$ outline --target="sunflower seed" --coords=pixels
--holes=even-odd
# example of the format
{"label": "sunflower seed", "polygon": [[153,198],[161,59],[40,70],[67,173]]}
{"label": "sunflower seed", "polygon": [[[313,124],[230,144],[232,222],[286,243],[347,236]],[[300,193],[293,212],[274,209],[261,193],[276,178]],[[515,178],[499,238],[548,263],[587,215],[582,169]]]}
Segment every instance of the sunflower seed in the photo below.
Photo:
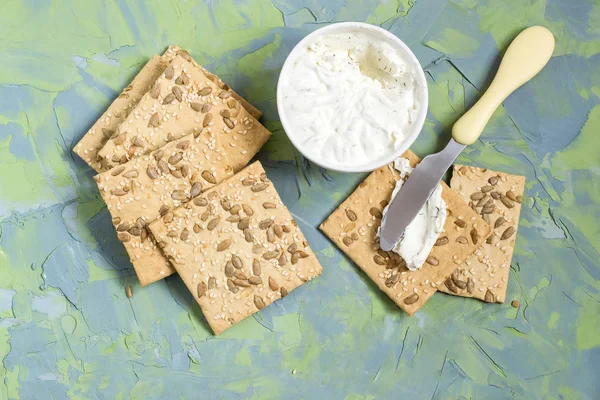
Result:
{"label": "sunflower seed", "polygon": [[488,289],[485,294],[485,299],[484,297],[485,302],[491,303],[495,301],[495,297],[493,293]]}
{"label": "sunflower seed", "polygon": [[215,184],[217,183],[215,178],[213,174],[209,171],[208,170],[204,170],[201,174],[202,178],[208,182],[208,183]]}
{"label": "sunflower seed", "polygon": [[155,84],[149,92],[151,97],[155,99],[159,99],[158,98],[160,94],[160,86],[157,84]]}
{"label": "sunflower seed", "polygon": [[467,281],[467,286],[466,284],[467,292],[470,294],[472,294],[474,289],[474,281],[473,279],[469,277]]}
{"label": "sunflower seed", "polygon": [[[116,137],[115,137],[114,141],[115,145],[122,145],[124,142],[126,138],[125,135],[120,135]],[[113,157],[113,161],[117,162],[121,160],[119,159],[115,161],[115,157]]]}
{"label": "sunflower seed", "polygon": [[499,179],[499,177],[497,176],[493,176],[488,179],[488,181],[490,184],[491,185],[496,185]]}
{"label": "sunflower seed", "polygon": [[294,254],[297,250],[297,244],[295,243],[293,243],[288,246],[287,251],[292,254]]}
{"label": "sunflower seed", "polygon": [[267,229],[266,234],[267,241],[270,243],[274,243],[276,239],[275,233],[274,233],[272,228],[268,228],[270,229]]}
{"label": "sunflower seed", "polygon": [[226,91],[223,91],[217,96],[222,99],[226,99],[230,97],[231,95],[230,93]]}
{"label": "sunflower seed", "polygon": [[228,238],[220,242],[217,247],[217,251],[220,252],[225,250],[231,246],[232,240]]}
{"label": "sunflower seed", "polygon": [[173,238],[175,238],[179,236],[177,232],[178,231],[171,231],[167,233],[167,236]]}
{"label": "sunflower seed", "polygon": [[383,209],[384,208],[389,204],[387,200],[383,200],[381,202],[380,200],[380,205]]}
{"label": "sunflower seed", "polygon": [[202,186],[200,182],[194,182],[190,190],[190,197],[193,198],[197,197],[201,193],[202,189]]}
{"label": "sunflower seed", "polygon": [[200,282],[197,286],[197,295],[200,299],[202,297],[206,294],[207,288],[207,286],[205,282]]}
{"label": "sunflower seed", "polygon": [[170,212],[166,214],[165,215],[163,218],[163,220],[165,223],[169,223],[174,220],[172,219],[174,218],[173,213]]}
{"label": "sunflower seed", "polygon": [[212,104],[211,103],[207,103],[203,105],[200,111],[204,114],[208,113],[212,108]]}
{"label": "sunflower seed", "polygon": [[262,283],[262,279],[258,276],[252,276],[248,278],[248,282],[253,285],[258,285]]}
{"label": "sunflower seed", "polygon": [[161,104],[166,105],[172,103],[175,99],[175,95],[172,93],[168,93],[163,100],[163,103]]}
{"label": "sunflower seed", "polygon": [[212,92],[212,88],[210,87],[204,87],[198,91],[198,95],[201,96],[207,96]]}
{"label": "sunflower seed", "polygon": [[121,218],[119,217],[115,217],[112,219],[113,225],[119,225],[121,222]]}
{"label": "sunflower seed", "polygon": [[196,102],[192,102],[191,101],[190,106],[194,111],[199,112],[202,110],[203,105],[200,103]]}
{"label": "sunflower seed", "polygon": [[265,248],[261,245],[258,244],[253,246],[252,250],[254,254],[260,254],[264,252],[265,250]]}
{"label": "sunflower seed", "polygon": [[250,217],[245,217],[240,220],[239,221],[238,225],[238,229],[242,230],[246,230],[249,226],[250,219],[248,218]]}
{"label": "sunflower seed", "polygon": [[187,200],[188,197],[184,190],[176,190],[174,192],[173,190],[171,197],[175,200],[181,200],[179,201]]}
{"label": "sunflower seed", "polygon": [[503,232],[501,236],[501,240],[505,240],[509,238],[514,234],[515,230],[516,229],[512,226],[510,226]]}
{"label": "sunflower seed", "polygon": [[232,279],[227,279],[227,285],[228,289],[234,293],[238,293],[236,292],[240,290],[239,289],[235,284]]}
{"label": "sunflower seed", "polygon": [[454,224],[461,228],[465,228],[466,226],[466,222],[463,220],[456,220],[455,219]]}
{"label": "sunflower seed", "polygon": [[182,73],[175,81],[176,84],[179,85],[186,85],[189,83],[189,79],[190,79],[188,75],[184,73]]}
{"label": "sunflower seed", "polygon": [[448,289],[449,290],[454,293],[458,293],[458,289],[450,277],[444,282],[444,284]]}
{"label": "sunflower seed", "polygon": [[299,257],[297,253],[293,253],[291,258],[291,262],[294,266],[298,261],[299,259]]}
{"label": "sunflower seed", "polygon": [[288,292],[287,287],[286,289],[283,285],[280,289],[280,293],[282,298],[286,296],[287,296]]}
{"label": "sunflower seed", "polygon": [[277,257],[278,253],[278,251],[270,251],[263,254],[263,258],[266,260],[269,260],[274,258]]}
{"label": "sunflower seed", "polygon": [[206,114],[203,120],[203,128],[208,127],[211,121],[212,121],[213,115],[211,114]]}
{"label": "sunflower seed", "polygon": [[471,193],[470,199],[471,197],[471,200],[475,201],[479,200],[485,196],[485,194],[481,192],[476,192],[472,194]]}
{"label": "sunflower seed", "polygon": [[267,187],[268,186],[264,183],[257,183],[252,186],[252,191],[255,192],[260,192],[266,189]]}
{"label": "sunflower seed", "polygon": [[234,268],[232,263],[230,262],[232,261],[228,261],[225,266],[224,270],[226,277],[232,277],[234,274]]}
{"label": "sunflower seed", "polygon": [[111,173],[112,176],[117,176],[121,174],[125,169],[126,168],[121,166],[114,169],[113,170]]}
{"label": "sunflower seed", "polygon": [[468,241],[465,236],[461,236],[457,237],[456,241],[461,244],[467,244],[468,242]]}
{"label": "sunflower seed", "polygon": [[136,226],[132,227],[128,230],[128,233],[132,235],[137,237],[141,236],[142,230],[142,229]]}
{"label": "sunflower seed", "polygon": [[259,223],[258,227],[263,230],[268,229],[273,223],[274,222],[270,219],[264,219]]}
{"label": "sunflower seed", "polygon": [[216,228],[220,221],[220,217],[217,217],[213,219],[208,223],[207,228],[210,231],[214,230]]}
{"label": "sunflower seed", "polygon": [[263,203],[263,208],[266,209],[275,209],[277,207],[275,203],[270,202],[267,202]]}
{"label": "sunflower seed", "polygon": [[381,211],[374,207],[373,207],[369,209],[369,213],[374,217],[378,219],[382,219],[383,215],[382,215]]}
{"label": "sunflower seed", "polygon": [[253,261],[252,267],[252,271],[253,275],[258,276],[260,276],[261,272],[261,265],[259,260],[255,258]]}
{"label": "sunflower seed", "polygon": [[269,288],[273,291],[277,291],[279,288],[279,286],[274,279],[270,276],[269,275],[268,282]]}
{"label": "sunflower seed", "polygon": [[208,289],[210,290],[216,288],[216,279],[214,277],[210,277],[208,281]]}
{"label": "sunflower seed", "polygon": [[181,240],[185,242],[189,237],[189,232],[187,228],[184,228],[181,233],[180,238]]}
{"label": "sunflower seed", "polygon": [[113,195],[118,196],[123,196],[127,194],[128,192],[128,190],[122,189],[114,189],[109,192]]}
{"label": "sunflower seed", "polygon": [[479,200],[476,204],[476,207],[480,207],[483,206],[489,201],[487,195],[484,196],[484,197]]}
{"label": "sunflower seed", "polygon": [[449,240],[447,236],[443,236],[445,237],[441,237],[436,240],[435,246],[442,246],[448,244]]}
{"label": "sunflower seed", "polygon": [[379,255],[375,255],[373,258],[374,262],[379,265],[386,265],[387,263],[384,257],[383,257]]}
{"label": "sunflower seed", "polygon": [[346,246],[350,246],[354,241],[351,237],[347,236],[345,236],[342,240],[342,241]]}
{"label": "sunflower seed", "polygon": [[463,290],[467,287],[467,282],[459,279],[453,275],[452,278],[452,280],[456,287]]}
{"label": "sunflower seed", "polygon": [[262,310],[265,306],[265,304],[263,300],[260,296],[255,295],[254,298],[254,303],[257,308],[257,309]]}
{"label": "sunflower seed", "polygon": [[288,225],[284,225],[282,226],[283,232],[287,233],[291,233],[292,230],[291,229]]}
{"label": "sunflower seed", "polygon": [[252,216],[254,212],[251,206],[246,204],[242,204],[242,208],[244,212],[247,216]]}
{"label": "sunflower seed", "polygon": [[217,198],[218,197],[218,193],[214,191],[212,192],[211,192],[207,195],[208,199],[209,200],[213,200]]}
{"label": "sunflower seed", "polygon": [[190,141],[188,140],[184,140],[177,143],[176,148],[183,150],[184,150],[188,149],[190,145]]}
{"label": "sunflower seed", "polygon": [[180,102],[183,100],[183,93],[182,89],[178,86],[175,86],[172,88],[172,92],[177,100]]}
{"label": "sunflower seed", "polygon": [[516,195],[510,190],[506,192],[506,197],[512,201],[516,202],[517,200]]}
{"label": "sunflower seed", "polygon": [[171,174],[177,178],[182,178],[183,176],[183,175],[180,169],[175,169],[177,170],[171,170]]}
{"label": "sunflower seed", "polygon": [[482,217],[484,221],[488,224],[490,224],[490,219],[489,214],[483,214]]}
{"label": "sunflower seed", "polygon": [[225,124],[229,129],[232,129],[236,126],[230,118],[223,118],[223,120]]}
{"label": "sunflower seed", "polygon": [[433,256],[428,256],[426,260],[427,263],[431,265],[435,266],[439,265],[439,260]]}
{"label": "sunflower seed", "polygon": [[231,215],[225,220],[232,223],[236,223],[240,221],[241,219],[242,218],[238,215]]}
{"label": "sunflower seed", "polygon": [[198,232],[202,231],[202,227],[199,224],[195,223],[197,224],[194,224],[193,231],[196,233],[200,233]]}
{"label": "sunflower seed", "polygon": [[411,305],[413,304],[419,300],[419,295],[416,293],[414,293],[404,299],[404,303],[407,305]]}
{"label": "sunflower seed", "polygon": [[236,204],[231,207],[229,211],[232,214],[238,214],[241,209],[241,206]]}
{"label": "sunflower seed", "polygon": [[243,180],[242,183],[243,186],[251,186],[255,184],[256,182],[256,180],[251,178],[247,178]]}
{"label": "sunflower seed", "polygon": [[164,216],[170,209],[168,206],[164,205],[162,205],[159,210],[159,212],[160,216]]}
{"label": "sunflower seed", "polygon": [[204,207],[208,205],[208,201],[204,198],[197,198],[193,200],[193,203],[197,206]]}
{"label": "sunflower seed", "polygon": [[165,174],[165,175],[170,173],[170,170],[167,163],[164,159],[162,159],[158,161],[158,167],[163,174]]}
{"label": "sunflower seed", "polygon": [[482,208],[481,212],[482,216],[484,214],[491,214],[495,209],[495,205],[493,204],[489,204],[491,205],[487,205]]}
{"label": "sunflower seed", "polygon": [[517,197],[516,195],[516,202],[520,204],[522,203],[523,196],[522,195],[518,195]]}
{"label": "sunflower seed", "polygon": [[282,253],[279,258],[278,260],[278,264],[281,266],[284,266],[287,262],[287,255],[286,257],[285,253]]}
{"label": "sunflower seed", "polygon": [[479,235],[476,229],[474,228],[472,228],[470,232],[470,236],[473,243],[473,244],[477,244],[479,240]]}
{"label": "sunflower seed", "polygon": [[129,229],[131,225],[129,223],[125,222],[123,222],[116,228],[118,232],[123,232],[128,230]]}
{"label": "sunflower seed", "polygon": [[168,163],[172,165],[175,165],[181,161],[183,157],[183,153],[180,152],[175,154],[168,159]]}
{"label": "sunflower seed", "polygon": [[225,118],[231,118],[231,113],[228,109],[224,109],[220,111],[220,115]]}
{"label": "sunflower seed", "polygon": [[126,295],[128,298],[132,298],[133,294],[132,292],[132,288],[131,285],[127,285],[126,288]]}
{"label": "sunflower seed", "polygon": [[345,211],[347,218],[351,221],[355,221],[357,220],[357,216],[355,212],[354,211],[350,209],[346,209]]}
{"label": "sunflower seed", "polygon": [[234,277],[241,280],[247,280],[247,276],[245,275],[243,271],[239,270],[238,270],[234,272]]}
{"label": "sunflower seed", "polygon": [[344,228],[344,232],[346,232],[346,233],[351,231],[356,227],[356,223],[352,222],[349,222]]}
{"label": "sunflower seed", "polygon": [[170,65],[166,68],[165,73],[165,78],[168,79],[172,79],[174,76],[174,70],[172,66]]}
{"label": "sunflower seed", "polygon": [[509,198],[505,196],[501,196],[500,201],[508,208],[513,208],[514,206],[514,205],[513,201],[509,199]]}
{"label": "sunflower seed", "polygon": [[234,267],[234,268],[238,269],[238,270],[243,268],[243,263],[240,257],[236,255],[232,255],[231,261]]}
{"label": "sunflower seed", "polygon": [[129,242],[130,240],[130,235],[126,232],[119,232],[118,235],[118,239],[122,242]]}
{"label": "sunflower seed", "polygon": [[309,257],[309,254],[305,251],[301,250],[296,253],[302,258],[306,258]]}
{"label": "sunflower seed", "polygon": [[490,194],[492,198],[496,200],[500,199],[501,195],[496,191],[492,191]]}

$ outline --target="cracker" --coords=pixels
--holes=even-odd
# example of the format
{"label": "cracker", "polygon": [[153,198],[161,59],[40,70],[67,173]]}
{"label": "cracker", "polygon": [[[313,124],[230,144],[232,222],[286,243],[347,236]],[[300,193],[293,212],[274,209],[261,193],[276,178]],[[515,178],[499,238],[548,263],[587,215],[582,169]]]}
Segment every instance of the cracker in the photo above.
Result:
{"label": "cracker", "polygon": [[[453,275],[438,289],[443,292],[459,296],[476,298],[488,302],[503,303],[505,300],[511,261],[517,235],[522,196],[524,192],[525,177],[507,174],[486,169],[461,165],[455,165],[452,179],[450,183],[452,188],[479,213],[483,213],[486,203],[490,202],[486,211],[492,213],[482,215],[489,220],[493,230],[492,236],[460,265]],[[471,293],[467,289],[461,282],[469,282]]]}
{"label": "cracker", "polygon": [[126,120],[118,127],[116,135],[108,141],[98,155],[110,163],[118,164],[160,148],[169,142],[207,127],[219,135],[235,171],[242,169],[269,138],[270,132],[251,116],[229,92],[220,88],[189,61],[179,54],[170,64],[149,92],[145,94]]}
{"label": "cracker", "polygon": [[208,191],[202,198],[188,203],[173,212],[174,218],[170,221],[163,218],[151,224],[150,229],[200,306],[211,328],[217,334],[282,297],[295,288],[319,275],[322,268],[291,215],[281,200],[259,162],[255,162],[242,171]]}
{"label": "cracker", "polygon": [[[419,269],[413,272],[407,269],[403,260],[394,253],[383,252],[379,247],[376,233],[381,221],[380,217],[384,207],[389,202],[397,177],[390,166],[385,166],[370,174],[346,200],[321,224],[320,229],[350,258],[405,312],[412,316],[434,293],[437,289],[468,256],[475,251],[477,244],[473,242],[470,232],[475,229],[478,244],[482,242],[491,234],[491,228],[455,193],[442,181],[442,196],[447,205],[448,213],[444,227],[444,231],[440,236],[439,245],[434,246],[426,263]],[[407,151],[402,157],[408,158],[413,168],[420,160],[413,152]],[[465,227],[460,227],[454,223],[459,220],[464,221]],[[344,243],[345,239],[349,244]]]}
{"label": "cracker", "polygon": [[100,174],[95,177],[101,194],[111,214],[118,237],[124,244],[141,284],[146,285],[161,279],[176,272],[158,248],[152,236],[147,234],[146,225],[208,189],[232,174],[233,170],[217,138],[210,131],[206,130],[195,138],[191,136],[170,143],[161,149],[152,153],[132,160],[109,171]]}
{"label": "cracker", "polygon": [[187,52],[182,50],[178,46],[171,45],[162,56],[154,55],[133,80],[111,104],[106,111],[87,132],[72,150],[97,172],[105,170],[97,155],[108,139],[115,133],[117,128],[126,118],[130,112],[165,70],[167,66],[178,54],[189,59],[197,68],[201,69],[208,79],[214,82],[221,88],[229,91],[255,119],[259,119],[262,113],[225,84],[219,77],[209,72],[191,58]]}

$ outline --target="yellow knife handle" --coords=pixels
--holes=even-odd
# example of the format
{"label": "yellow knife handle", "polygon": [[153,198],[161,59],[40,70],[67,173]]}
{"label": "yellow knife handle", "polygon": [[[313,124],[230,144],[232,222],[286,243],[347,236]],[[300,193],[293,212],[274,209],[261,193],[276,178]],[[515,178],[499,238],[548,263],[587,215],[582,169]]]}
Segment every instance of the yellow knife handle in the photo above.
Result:
{"label": "yellow knife handle", "polygon": [[508,48],[502,60],[497,73],[488,89],[472,108],[461,117],[454,125],[452,129],[452,135],[455,141],[465,145],[470,145],[477,140],[497,107],[514,91],[535,76],[548,62],[553,52],[555,43],[552,33],[546,28],[539,26],[534,26],[524,30],[514,39]]}

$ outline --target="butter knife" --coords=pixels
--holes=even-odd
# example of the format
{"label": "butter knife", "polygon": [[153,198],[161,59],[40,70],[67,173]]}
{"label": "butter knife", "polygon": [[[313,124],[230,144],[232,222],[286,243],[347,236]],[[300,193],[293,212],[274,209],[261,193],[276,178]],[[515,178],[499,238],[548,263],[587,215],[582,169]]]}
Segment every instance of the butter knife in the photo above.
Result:
{"label": "butter knife", "polygon": [[407,226],[411,223],[431,194],[439,181],[463,149],[477,140],[497,107],[513,92],[536,75],[546,65],[553,53],[555,42],[552,33],[544,27],[534,26],[526,29],[519,34],[508,47],[495,77],[487,90],[474,106],[453,125],[452,138],[448,144],[441,152],[426,156],[409,176],[391,203],[383,219],[380,234],[380,248],[385,251],[390,251],[401,238]]}

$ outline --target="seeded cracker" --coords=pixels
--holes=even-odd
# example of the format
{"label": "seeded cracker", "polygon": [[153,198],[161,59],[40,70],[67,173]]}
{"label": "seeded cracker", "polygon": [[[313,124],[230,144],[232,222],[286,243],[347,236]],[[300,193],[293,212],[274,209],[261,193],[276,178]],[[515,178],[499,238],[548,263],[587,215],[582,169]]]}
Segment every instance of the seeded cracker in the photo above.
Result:
{"label": "seeded cracker", "polygon": [[211,328],[217,334],[265,307],[321,273],[322,268],[286,207],[282,202],[259,162],[255,162],[244,170],[213,188],[198,198],[173,212],[174,219],[160,219],[150,225],[150,229],[173,264],[200,306]]}
{"label": "seeded cracker", "polygon": [[95,177],[101,194],[106,203],[119,239],[124,244],[141,284],[146,285],[161,279],[176,272],[158,248],[152,236],[148,235],[146,225],[162,216],[168,216],[171,210],[192,199],[232,174],[233,170],[222,148],[214,134],[206,130],[195,138],[191,135],[174,142],[151,154],[137,158]]}
{"label": "seeded cracker", "polygon": [[203,71],[207,77],[221,88],[229,91],[234,98],[241,102],[243,107],[247,110],[258,120],[262,113],[250,104],[238,94],[221,81],[219,77],[210,73],[192,59],[189,54],[178,47],[171,45],[162,56],[154,55],[133,80],[112,103],[105,112],[75,146],[73,151],[95,170],[100,172],[106,169],[98,159],[97,154],[109,138],[113,136],[117,128],[125,119],[144,94],[149,90],[164,71],[169,63],[178,55],[188,58],[195,66]]}
{"label": "seeded cracker", "polygon": [[247,164],[248,160],[247,154],[257,152],[270,136],[270,132],[251,116],[229,92],[220,88],[206,76],[203,72],[181,56],[177,56],[169,65],[163,74],[143,97],[125,121],[118,127],[116,136],[110,139],[98,154],[108,162],[116,165],[162,147],[170,141],[206,128],[210,129],[218,136],[224,147],[235,171],[239,170]]}
{"label": "seeded cracker", "polygon": [[[488,220],[493,228],[493,234],[462,264],[458,268],[446,282],[440,286],[440,291],[459,296],[476,298],[484,301],[501,303],[505,302],[510,265],[517,235],[519,217],[525,181],[525,176],[511,175],[481,168],[459,165],[455,165],[452,179],[450,183],[452,188],[479,213]],[[464,288],[462,282],[468,282],[469,286]],[[467,288],[472,288],[470,293]]]}
{"label": "seeded cracker", "polygon": [[[375,236],[381,221],[383,208],[388,204],[398,175],[387,165],[370,174],[348,198],[321,225],[320,229],[349,257],[402,309],[410,315],[414,314],[435,292],[460,264],[490,235],[491,229],[466,203],[442,181],[443,192],[442,196],[448,207],[448,216],[442,233],[424,265],[418,271],[408,271],[404,262],[396,253],[382,251]],[[409,159],[413,168],[420,160],[414,153],[408,151],[402,156]]]}

